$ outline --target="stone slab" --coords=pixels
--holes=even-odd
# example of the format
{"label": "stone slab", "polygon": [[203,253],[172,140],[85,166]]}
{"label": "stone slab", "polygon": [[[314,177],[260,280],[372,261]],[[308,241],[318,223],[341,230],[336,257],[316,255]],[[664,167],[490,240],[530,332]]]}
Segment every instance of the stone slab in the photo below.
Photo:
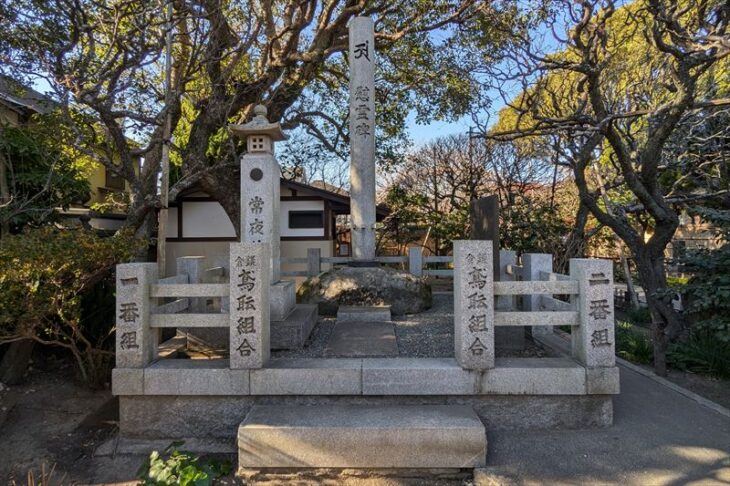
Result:
{"label": "stone slab", "polygon": [[471,407],[458,405],[440,406],[289,406],[254,406],[238,429],[239,468],[333,467],[434,468],[467,468],[483,466],[486,461],[487,440],[484,425]]}
{"label": "stone slab", "polygon": [[303,347],[317,322],[318,316],[318,308],[316,304],[297,304],[289,315],[284,320],[272,320],[270,326],[270,341],[271,349],[299,349]]}
{"label": "stone slab", "polygon": [[485,371],[481,376],[478,393],[491,394],[532,395],[584,395],[586,391],[585,369],[570,358],[504,358],[498,360],[495,368]]}
{"label": "stone slab", "polygon": [[348,306],[342,305],[338,308],[337,317],[338,322],[343,321],[391,321],[391,315],[390,306]]}
{"label": "stone slab", "polygon": [[250,393],[249,376],[249,370],[229,369],[228,360],[222,359],[201,360],[179,359],[160,360],[144,370],[144,395],[246,395]]}
{"label": "stone slab", "polygon": [[611,367],[607,368],[586,368],[586,394],[620,394],[620,386],[619,371],[618,367]]}
{"label": "stone slab", "polygon": [[398,356],[398,351],[394,325],[390,322],[345,321],[337,323],[329,339],[325,353],[328,356],[352,357],[379,356]]}
{"label": "stone slab", "polygon": [[386,359],[363,359],[362,382],[363,394],[368,395],[461,395],[475,393],[479,377],[477,373],[462,369],[453,358],[400,358]]}
{"label": "stone slab", "polygon": [[383,407],[393,405],[435,405],[458,404],[472,406],[489,430],[528,430],[554,428],[567,429],[611,426],[613,419],[612,397],[608,395],[577,396],[573,395],[479,395],[364,396],[360,395],[292,396],[279,395],[259,396],[120,396],[120,429],[122,437],[154,439],[189,438],[233,438],[242,419],[253,404],[266,406],[295,404],[320,406],[331,405],[363,405]]}
{"label": "stone slab", "polygon": [[362,360],[356,359],[298,359],[272,360],[267,368],[251,371],[251,395],[294,395],[298,394],[317,395],[358,395],[362,393],[361,372]]}
{"label": "stone slab", "polygon": [[294,281],[279,281],[271,284],[269,297],[270,301],[270,316],[271,320],[285,320],[293,310],[296,303],[296,290]]}

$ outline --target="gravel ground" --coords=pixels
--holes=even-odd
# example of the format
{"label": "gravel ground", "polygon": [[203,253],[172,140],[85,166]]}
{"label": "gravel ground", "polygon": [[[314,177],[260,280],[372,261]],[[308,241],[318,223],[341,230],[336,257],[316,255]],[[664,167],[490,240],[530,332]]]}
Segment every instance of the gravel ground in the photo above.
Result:
{"label": "gravel ground", "polygon": [[[401,316],[395,316],[393,320],[400,357],[453,357],[454,353],[453,318],[453,294],[435,293],[433,297],[433,304],[431,308],[423,313]],[[322,358],[329,338],[336,323],[336,318],[320,318],[304,348],[299,350],[273,351],[272,358]],[[525,350],[517,351],[497,350],[497,357],[541,357],[554,356],[528,339]]]}

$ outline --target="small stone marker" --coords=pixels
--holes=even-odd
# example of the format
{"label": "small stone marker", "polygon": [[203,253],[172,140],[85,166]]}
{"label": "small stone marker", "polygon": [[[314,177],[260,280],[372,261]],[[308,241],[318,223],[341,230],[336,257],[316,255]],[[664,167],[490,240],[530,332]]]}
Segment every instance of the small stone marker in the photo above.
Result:
{"label": "small stone marker", "polygon": [[269,244],[231,243],[230,250],[230,369],[241,369],[262,368],[270,357],[270,305],[268,300],[270,281],[269,263],[271,259]]}
{"label": "small stone marker", "polygon": [[156,263],[129,263],[117,265],[116,270],[116,367],[121,368],[143,368],[156,357],[157,347],[156,331],[153,333],[149,326],[151,301],[149,292],[151,284],[156,284],[158,280],[158,268]]}
{"label": "small stone marker", "polygon": [[589,368],[598,367],[611,367],[615,365],[614,305],[613,300],[613,267],[611,261],[599,259],[570,259],[570,277],[579,282],[579,295],[573,297],[579,315],[580,325],[573,327],[571,333],[573,342],[572,346],[574,357]]}
{"label": "small stone marker", "polygon": [[454,240],[454,296],[455,358],[463,369],[481,370],[493,368],[495,363],[494,342],[494,303],[492,242],[484,240]]}

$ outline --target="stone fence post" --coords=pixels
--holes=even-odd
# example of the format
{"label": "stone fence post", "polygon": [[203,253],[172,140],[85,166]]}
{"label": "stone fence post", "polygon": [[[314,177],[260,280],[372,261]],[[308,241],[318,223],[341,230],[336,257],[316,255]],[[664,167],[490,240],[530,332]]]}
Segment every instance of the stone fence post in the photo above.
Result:
{"label": "stone fence post", "polygon": [[307,251],[307,276],[311,277],[319,275],[321,272],[321,252],[320,248],[309,248]]}
{"label": "stone fence post", "polygon": [[158,268],[156,263],[129,263],[117,265],[116,270],[116,368],[143,368],[156,357],[159,338],[159,332],[149,327],[151,306],[150,285],[158,283]]}
{"label": "stone fence post", "polygon": [[[508,265],[516,265],[517,261],[517,255],[515,251],[507,250],[500,250],[500,266],[498,274],[499,276],[499,281],[512,281],[516,280],[515,275],[506,273]],[[497,309],[500,310],[511,311],[515,310],[515,296],[506,295],[506,296],[497,296]]]}
{"label": "stone fence post", "polygon": [[[188,275],[188,284],[196,284],[203,283],[203,277],[205,256],[185,256],[176,258],[176,275]],[[189,298],[189,312],[196,313],[204,313],[206,310],[206,298]]]}
{"label": "stone fence post", "polygon": [[270,245],[266,243],[236,243],[230,243],[230,341],[230,369],[241,369],[262,368],[270,357],[270,303],[269,296],[271,280],[270,264],[271,260]]}
{"label": "stone fence post", "polygon": [[454,314],[455,336],[455,358],[463,369],[479,370],[493,368],[495,364],[495,355],[493,261],[493,253],[492,242],[487,240],[455,240],[454,245]]}
{"label": "stone fence post", "polygon": [[422,247],[408,247],[408,253],[409,273],[420,278],[423,274],[423,251]]}
{"label": "stone fence post", "polygon": [[[523,280],[528,281],[540,281],[540,272],[552,272],[552,254],[528,253],[523,255]],[[536,294],[523,296],[523,311],[540,311],[540,305],[541,295]],[[534,336],[551,334],[553,330],[552,326],[532,326],[532,332]]]}
{"label": "stone fence post", "polygon": [[614,306],[613,297],[613,266],[611,260],[597,259],[571,259],[569,265],[571,278],[578,281],[579,287],[579,295],[571,297],[579,314],[579,325],[572,328],[572,356],[588,368],[610,367],[615,366]]}

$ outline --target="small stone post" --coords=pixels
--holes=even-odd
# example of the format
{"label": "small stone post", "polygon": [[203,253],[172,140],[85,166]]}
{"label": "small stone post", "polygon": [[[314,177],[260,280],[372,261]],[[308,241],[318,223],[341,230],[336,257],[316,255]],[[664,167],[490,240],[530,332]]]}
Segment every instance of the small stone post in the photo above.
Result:
{"label": "small stone post", "polygon": [[352,256],[355,261],[372,261],[375,257],[376,192],[375,173],[375,95],[374,72],[375,57],[374,22],[370,17],[354,17],[350,23],[349,28],[350,97],[349,108],[349,127],[351,154],[350,175]]}
{"label": "small stone post", "polygon": [[[176,275],[188,275],[188,283],[193,284],[203,283],[203,265],[206,258],[202,256],[186,256],[176,258]],[[206,310],[206,298],[190,298],[189,301],[190,302],[189,309],[191,313],[204,313]]]}
{"label": "small stone post", "polygon": [[270,358],[270,309],[269,297],[270,275],[270,247],[268,243],[256,244],[235,242],[230,245],[230,369],[250,369],[263,367]]}
{"label": "small stone post", "polygon": [[158,344],[158,332],[149,327],[152,302],[150,295],[150,285],[158,283],[158,267],[156,263],[130,263],[117,265],[116,270],[116,368],[143,368],[156,357]]}
{"label": "small stone post", "polygon": [[408,247],[409,273],[420,278],[423,274],[423,251],[422,247]]}
{"label": "small stone post", "polygon": [[[528,253],[523,256],[523,278],[527,281],[541,281],[540,272],[552,272],[552,254]],[[540,305],[541,295],[536,294],[523,296],[523,311],[540,311]],[[532,326],[532,332],[534,336],[543,335],[550,335],[553,331],[552,326]]]}
{"label": "small stone post", "polygon": [[605,367],[611,367],[615,365],[614,307],[613,298],[613,266],[611,260],[597,259],[571,259],[569,265],[571,278],[578,281],[579,287],[579,295],[572,297],[579,315],[579,325],[572,328],[572,353],[574,357],[588,368]]}
{"label": "small stone post", "polygon": [[307,275],[311,277],[319,275],[321,272],[321,252],[320,248],[309,248],[307,251]]}
{"label": "small stone post", "polygon": [[455,358],[463,369],[479,370],[493,368],[495,363],[494,313],[493,254],[492,242],[485,240],[455,240],[454,245],[454,315],[455,337]]}
{"label": "small stone post", "polygon": [[[499,265],[498,276],[499,274],[499,281],[515,281],[515,276],[507,273],[507,265],[516,265],[517,261],[517,255],[515,251],[507,250],[500,250]],[[505,295],[497,297],[497,309],[504,311],[515,311],[515,296]]]}

